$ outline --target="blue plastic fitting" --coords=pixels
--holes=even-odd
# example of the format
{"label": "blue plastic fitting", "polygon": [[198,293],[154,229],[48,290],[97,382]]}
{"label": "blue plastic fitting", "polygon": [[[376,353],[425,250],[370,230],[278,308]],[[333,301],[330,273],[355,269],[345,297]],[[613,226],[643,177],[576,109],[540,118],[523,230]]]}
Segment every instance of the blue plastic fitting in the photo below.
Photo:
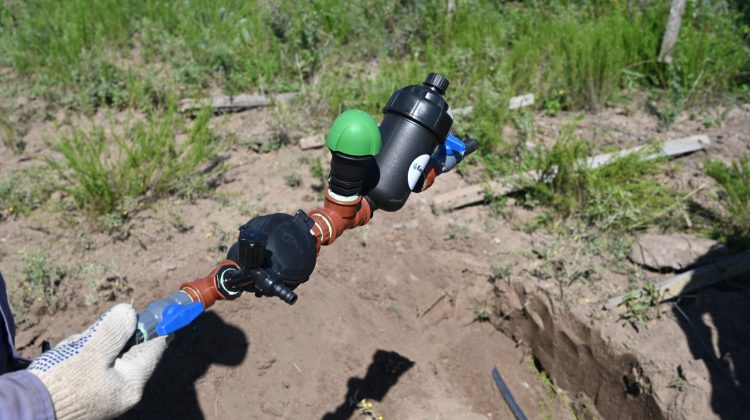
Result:
{"label": "blue plastic fitting", "polygon": [[163,336],[168,335],[186,326],[203,313],[205,309],[203,304],[200,301],[187,304],[171,304],[164,309],[161,322],[156,327],[156,331],[159,336]]}
{"label": "blue plastic fitting", "polygon": [[459,138],[453,134],[449,133],[446,138],[443,144],[447,155],[450,155],[456,152],[463,156],[466,150],[466,144]]}
{"label": "blue plastic fitting", "polygon": [[449,132],[444,142],[440,144],[437,152],[431,156],[431,158],[441,174],[451,170],[462,161],[467,150],[467,146],[460,138]]}
{"label": "blue plastic fitting", "polygon": [[168,307],[174,305],[186,306],[194,303],[190,296],[183,291],[178,291],[164,298],[152,302],[141,312],[137,313],[137,324],[135,338],[135,344],[145,342],[158,336],[157,327],[163,320],[164,315]]}

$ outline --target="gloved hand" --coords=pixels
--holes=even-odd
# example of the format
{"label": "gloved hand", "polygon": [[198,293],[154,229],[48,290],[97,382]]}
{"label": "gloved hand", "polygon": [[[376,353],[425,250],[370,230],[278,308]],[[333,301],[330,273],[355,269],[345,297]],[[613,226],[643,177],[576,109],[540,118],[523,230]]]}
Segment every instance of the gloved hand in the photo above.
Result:
{"label": "gloved hand", "polygon": [[161,337],[133,347],[120,358],[116,358],[135,331],[136,315],[131,305],[120,303],[104,314],[84,332],[65,339],[56,347],[34,360],[28,369],[46,386],[52,400],[57,419],[95,419],[112,418],[125,412],[141,399],[145,384],[155,368],[166,347],[166,337]]}

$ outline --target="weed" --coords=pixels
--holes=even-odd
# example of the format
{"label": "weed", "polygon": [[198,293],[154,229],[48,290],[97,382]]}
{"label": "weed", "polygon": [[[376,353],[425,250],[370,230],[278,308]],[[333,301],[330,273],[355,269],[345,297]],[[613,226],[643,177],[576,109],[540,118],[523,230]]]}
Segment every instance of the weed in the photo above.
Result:
{"label": "weed", "polygon": [[[172,108],[163,114],[153,113],[148,115],[145,122],[137,122],[126,127],[123,134],[108,133],[98,125],[91,131],[76,130],[71,136],[63,138],[57,145],[63,159],[57,160],[48,159],[48,164],[61,179],[61,190],[70,195],[76,206],[97,215],[129,210],[144,201],[152,200],[168,194],[185,194],[207,189],[201,167],[216,156],[214,137],[208,125],[210,113],[202,112],[188,129]],[[175,138],[181,134],[185,137],[181,142]]]}
{"label": "weed", "polygon": [[99,215],[96,219],[97,227],[111,238],[117,241],[124,241],[130,237],[130,226],[128,223],[128,213],[123,211],[124,212],[115,212]]}
{"label": "weed", "polygon": [[53,191],[53,187],[49,181],[49,170],[45,167],[30,167],[25,169],[8,173],[0,178],[0,220],[16,214],[25,215],[43,205],[49,198]]}
{"label": "weed", "polygon": [[0,143],[1,143],[15,154],[20,154],[24,151],[26,144],[19,136],[14,126],[13,126],[8,118],[5,110],[0,109]]}
{"label": "weed", "polygon": [[540,150],[537,154],[536,168],[539,175],[539,182],[530,186],[525,202],[535,201],[552,207],[564,217],[571,215],[586,201],[588,190],[590,172],[586,166],[585,159],[590,155],[590,145],[574,135],[573,129],[570,125],[557,140],[550,151]]}
{"label": "weed", "polygon": [[678,378],[675,378],[669,383],[668,387],[682,392],[685,386],[685,382],[682,378],[676,377]]}
{"label": "weed", "polygon": [[486,186],[483,191],[484,197],[485,202],[489,203],[488,207],[489,211],[492,216],[497,216],[501,215],[505,217],[509,217],[509,213],[507,204],[508,202],[508,195],[495,194],[489,186]]}
{"label": "weed", "polygon": [[213,252],[221,254],[225,254],[228,250],[228,246],[234,238],[217,223],[212,220],[209,224],[209,231],[205,235],[206,240],[210,242],[208,249],[209,252]]}
{"label": "weed", "polygon": [[677,96],[670,97],[662,92],[653,92],[650,99],[646,105],[649,112],[655,116],[656,116],[659,121],[659,126],[663,129],[669,128],[675,121],[683,107],[681,98]]}
{"label": "weed", "polygon": [[750,163],[746,155],[730,164],[726,164],[719,161],[707,161],[704,165],[706,173],[716,181],[720,188],[718,195],[718,201],[723,210],[722,219],[714,234],[718,237],[732,246],[743,248],[750,247]]}
{"label": "weed", "polygon": [[526,233],[532,233],[544,228],[551,226],[556,219],[555,215],[550,211],[545,211],[540,214],[524,222],[521,228]]}
{"label": "weed", "polygon": [[309,172],[312,178],[318,181],[324,189],[326,187],[327,179],[326,172],[324,168],[320,158],[318,157],[309,165]]}
{"label": "weed", "polygon": [[727,108],[720,112],[703,112],[699,117],[702,121],[703,127],[708,128],[721,127],[726,120],[732,108]]}
{"label": "weed", "polygon": [[186,223],[183,217],[182,212],[175,209],[167,209],[167,217],[170,225],[174,227],[178,232],[183,233],[187,232],[192,230],[193,226]]}
{"label": "weed", "polygon": [[[293,143],[294,139],[299,137],[299,133],[303,132],[302,125],[303,127],[302,114],[292,112],[288,104],[283,102],[277,104],[271,111],[271,118],[269,122],[270,137],[279,147]],[[264,147],[262,147],[262,151],[266,151]],[[276,150],[272,148],[268,151]]]}
{"label": "weed", "polygon": [[265,212],[265,208],[261,204],[255,203],[248,203],[244,201],[238,201],[234,203],[236,207],[239,211],[242,216],[251,219]]}
{"label": "weed", "polygon": [[449,241],[457,239],[466,239],[469,234],[468,228],[464,226],[459,227],[451,227],[448,232],[443,238],[444,241]]}
{"label": "weed", "polygon": [[641,327],[645,327],[647,322],[655,316],[660,317],[659,304],[662,298],[661,293],[657,287],[652,283],[648,283],[641,289],[629,291],[618,305],[624,307],[624,312],[620,318],[627,321],[637,330]]}
{"label": "weed", "polygon": [[284,179],[286,185],[292,188],[297,188],[301,186],[302,184],[302,179],[301,175],[297,172],[291,172],[291,173],[285,176]]}
{"label": "weed", "polygon": [[94,244],[86,234],[83,230],[79,230],[76,234],[75,243],[76,249],[81,252],[90,250],[94,248]]}
{"label": "weed", "polygon": [[88,295],[88,304],[93,305],[101,301],[113,301],[120,296],[127,295],[131,293],[133,289],[126,276],[112,275],[101,280],[94,277],[91,281],[93,291],[93,295]]}
{"label": "weed", "polygon": [[490,312],[486,308],[478,306],[475,306],[473,312],[473,321],[476,322],[488,322],[490,319]]}
{"label": "weed", "polygon": [[513,271],[514,265],[513,263],[502,264],[500,263],[495,263],[491,265],[491,274],[494,279],[505,279],[509,278]]}
{"label": "weed", "polygon": [[542,109],[545,114],[549,116],[555,116],[563,110],[563,104],[565,96],[565,90],[557,90],[549,93],[548,96],[543,99],[542,104]]}
{"label": "weed", "polygon": [[118,275],[109,275],[115,268],[107,264],[95,263],[82,263],[76,265],[72,271],[76,272],[75,276],[84,279],[88,282],[89,288],[88,292],[83,295],[84,305],[89,306],[96,305],[103,301],[110,302],[115,300],[120,297],[129,295],[133,289],[126,277]]}
{"label": "weed", "polygon": [[282,147],[284,143],[280,139],[276,138],[271,138],[261,144],[260,151],[262,153],[269,153],[278,150]]}
{"label": "weed", "polygon": [[58,301],[60,297],[59,289],[66,275],[65,270],[52,264],[49,256],[46,252],[22,250],[21,256],[24,263],[24,267],[19,280],[11,291],[11,301],[14,307],[14,313],[17,322],[21,324],[27,320],[29,315],[52,314],[56,312],[62,302]]}
{"label": "weed", "polygon": [[[567,305],[565,293],[572,285],[578,282],[590,285],[600,279],[600,275],[594,268],[589,256],[582,252],[582,245],[576,241],[571,241],[569,237],[561,236],[560,238],[547,244],[540,244],[533,247],[532,251],[539,261],[529,269],[530,273],[541,280],[553,280],[556,284],[558,291],[558,299]],[[567,258],[567,254],[573,254],[573,258]]]}
{"label": "weed", "polygon": [[513,124],[515,128],[518,133],[521,143],[528,141],[533,135],[535,131],[534,118],[534,114],[527,112],[522,112],[513,115],[512,120]]}

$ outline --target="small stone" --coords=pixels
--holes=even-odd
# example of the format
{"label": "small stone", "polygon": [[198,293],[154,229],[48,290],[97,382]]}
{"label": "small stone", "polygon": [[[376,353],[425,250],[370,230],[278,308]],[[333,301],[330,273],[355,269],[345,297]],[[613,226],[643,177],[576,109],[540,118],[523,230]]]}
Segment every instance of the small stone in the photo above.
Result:
{"label": "small stone", "polygon": [[682,271],[690,267],[702,265],[714,261],[718,258],[728,255],[728,249],[714,240],[694,237],[690,235],[680,234],[670,235],[644,234],[639,237],[630,254],[629,258],[632,262],[653,270],[662,271],[667,270]]}
{"label": "small stone", "polygon": [[261,411],[265,413],[274,417],[283,417],[286,405],[286,402],[276,401],[261,401]]}
{"label": "small stone", "polygon": [[299,147],[303,150],[313,149],[320,148],[325,146],[325,142],[324,138],[320,135],[316,134],[311,136],[304,137],[299,140]]}
{"label": "small stone", "polygon": [[412,219],[408,221],[407,222],[395,224],[393,227],[394,230],[400,230],[404,229],[409,230],[413,230],[417,229],[420,225],[420,223],[418,219]]}
{"label": "small stone", "polygon": [[266,370],[272,367],[273,365],[277,360],[275,357],[273,357],[260,361],[256,364],[256,367],[260,370]]}

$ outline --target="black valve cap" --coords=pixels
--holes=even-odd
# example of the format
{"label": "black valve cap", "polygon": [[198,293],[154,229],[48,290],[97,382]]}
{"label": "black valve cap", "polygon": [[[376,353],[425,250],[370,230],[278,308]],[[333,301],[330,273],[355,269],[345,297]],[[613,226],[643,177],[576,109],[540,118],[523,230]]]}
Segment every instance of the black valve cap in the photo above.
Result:
{"label": "black valve cap", "polygon": [[449,80],[441,75],[436,73],[429,73],[427,77],[423,83],[424,85],[433,87],[442,95],[444,95],[449,85]]}

